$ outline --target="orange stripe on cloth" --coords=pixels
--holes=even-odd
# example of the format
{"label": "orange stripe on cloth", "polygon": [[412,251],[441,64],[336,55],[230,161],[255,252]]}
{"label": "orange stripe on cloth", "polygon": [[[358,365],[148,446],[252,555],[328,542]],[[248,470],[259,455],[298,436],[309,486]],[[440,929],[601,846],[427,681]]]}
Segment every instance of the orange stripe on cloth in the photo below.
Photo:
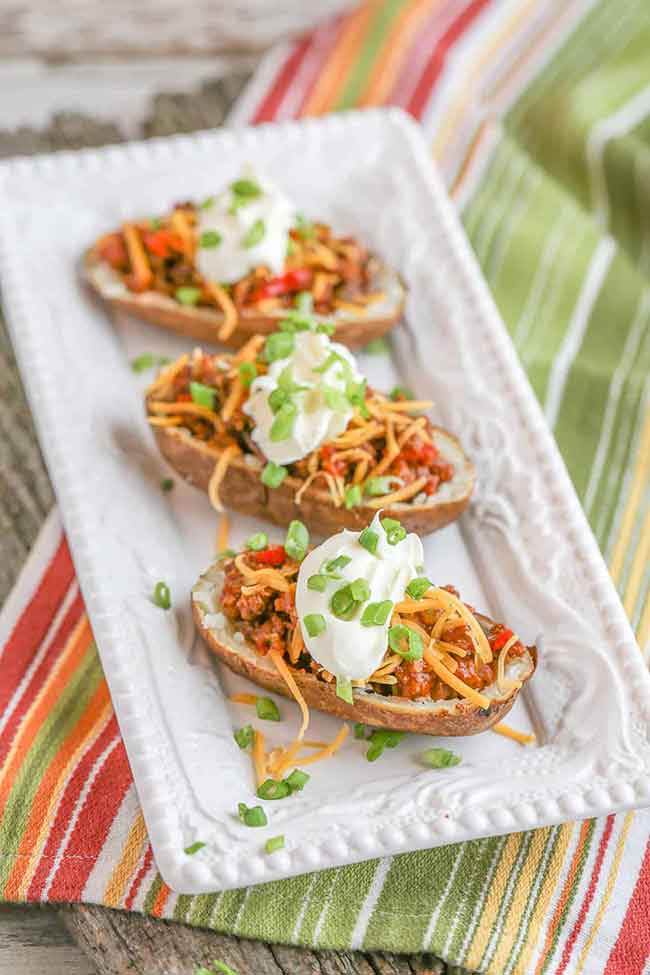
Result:
{"label": "orange stripe on cloth", "polygon": [[113,713],[106,683],[102,679],[86,708],[67,738],[60,742],[56,754],[44,773],[32,802],[31,812],[20,842],[16,861],[5,886],[3,896],[10,900],[23,899],[26,895],[29,885],[65,786],[72,770],[77,764],[82,753],[88,746],[89,741],[100,732]]}
{"label": "orange stripe on cloth", "polygon": [[383,43],[382,53],[377,59],[367,81],[366,86],[357,100],[357,106],[364,107],[381,104],[386,102],[404,61],[409,52],[415,36],[425,20],[429,18],[434,9],[441,5],[442,0],[418,0],[414,3],[407,4],[400,13]]}
{"label": "orange stripe on cloth", "polygon": [[65,689],[75,671],[81,662],[93,637],[87,619],[84,615],[77,625],[59,660],[33,702],[25,717],[22,728],[18,732],[8,754],[4,766],[0,771],[0,816],[4,811],[7,800],[26,755],[33,744],[47,716],[57,699]]}
{"label": "orange stripe on cloth", "polygon": [[143,814],[139,811],[131,827],[119,858],[113,870],[103,893],[103,903],[109,907],[117,907],[121,904],[132,876],[136,868],[148,839]]}
{"label": "orange stripe on cloth", "polygon": [[171,889],[162,881],[161,887],[151,908],[151,915],[155,917],[161,917],[163,913],[168,900],[171,894]]}

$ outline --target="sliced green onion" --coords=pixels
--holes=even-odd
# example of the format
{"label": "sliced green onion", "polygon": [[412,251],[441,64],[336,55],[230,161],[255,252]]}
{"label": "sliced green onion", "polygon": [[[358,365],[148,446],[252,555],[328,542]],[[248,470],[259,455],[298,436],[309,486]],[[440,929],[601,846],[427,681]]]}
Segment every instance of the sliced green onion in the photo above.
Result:
{"label": "sliced green onion", "polygon": [[319,322],[316,327],[316,333],[320,333],[325,334],[329,337],[333,335],[336,330],[336,324],[329,322]]}
{"label": "sliced green onion", "polygon": [[391,493],[393,486],[397,481],[398,487],[402,483],[400,479],[394,476],[381,476],[379,477],[373,477],[368,479],[365,484],[364,490],[367,495],[374,496],[379,496]]}
{"label": "sliced green onion", "polygon": [[190,394],[193,402],[209,409],[213,409],[215,404],[215,390],[207,385],[197,382],[192,381],[190,384]]}
{"label": "sliced green onion", "polygon": [[262,192],[260,187],[255,181],[248,179],[238,179],[231,184],[231,189],[234,194],[238,196],[253,199],[259,197]]}
{"label": "sliced green onion", "polygon": [[360,740],[366,740],[366,727],[361,723],[355,723],[354,728],[354,735],[355,739]]}
{"label": "sliced green onion", "polygon": [[313,237],[315,232],[313,223],[305,218],[300,212],[296,216],[296,231],[302,239],[307,239]]}
{"label": "sliced green onion", "polygon": [[268,547],[268,535],[263,532],[257,532],[250,536],[245,543],[247,549],[254,551],[260,551]]}
{"label": "sliced green onion", "polygon": [[269,363],[282,359],[287,358],[293,354],[295,343],[294,337],[291,333],[279,331],[271,334],[266,340],[263,353],[265,361]]}
{"label": "sliced green onion", "polygon": [[138,374],[155,367],[159,365],[163,365],[170,361],[169,359],[155,355],[151,353],[144,353],[131,360],[130,366],[133,372]]}
{"label": "sliced green onion", "polygon": [[266,826],[268,822],[266,814],[262,806],[247,807],[245,803],[238,803],[238,814],[241,821],[248,827],[261,827]]}
{"label": "sliced green onion", "polygon": [[296,768],[284,780],[290,788],[292,792],[301,791],[310,779],[310,775],[301,770]]}
{"label": "sliced green onion", "polygon": [[340,675],[337,675],[336,680],[336,695],[345,702],[351,705],[353,704],[353,699],[352,684],[350,678],[344,677]]}
{"label": "sliced green onion", "polygon": [[158,230],[162,228],[162,219],[153,217],[149,219],[149,224],[150,228],[154,230]]}
{"label": "sliced green onion", "polygon": [[389,644],[390,648],[408,661],[421,659],[423,655],[423,642],[420,634],[411,629],[406,626],[400,624],[390,627],[388,632]]}
{"label": "sliced green onion", "polygon": [[313,311],[313,296],[311,292],[307,291],[302,291],[297,294],[295,298],[295,308],[301,313],[307,315],[311,315]]}
{"label": "sliced green onion", "polygon": [[153,593],[152,599],[155,605],[161,609],[168,610],[171,606],[171,595],[169,586],[164,581],[159,581],[155,586]]}
{"label": "sliced green onion", "polygon": [[396,545],[406,537],[406,531],[398,520],[388,518],[381,519],[381,524],[386,533],[388,544],[392,545]]}
{"label": "sliced green onion", "polygon": [[316,637],[326,630],[326,622],[324,616],[321,614],[308,614],[303,619],[303,623],[307,632],[310,637]]}
{"label": "sliced green onion", "polygon": [[181,304],[187,306],[196,306],[201,296],[201,290],[195,287],[185,286],[176,289],[175,294],[176,300]]}
{"label": "sliced green onion", "polygon": [[348,621],[354,618],[358,610],[358,604],[355,600],[351,592],[349,584],[347,584],[335,592],[332,596],[330,602],[330,608],[332,612],[337,618]]}
{"label": "sliced green onion", "polygon": [[369,603],[364,610],[360,621],[362,625],[367,627],[376,625],[383,626],[389,618],[393,608],[393,603],[389,600],[373,603]]}
{"label": "sliced green onion", "polygon": [[[232,968],[225,963],[218,960],[213,960],[212,965],[213,969],[220,975],[239,975]],[[214,975],[211,972],[210,975]]]}
{"label": "sliced green onion", "polygon": [[269,461],[264,468],[261,477],[262,483],[271,488],[278,488],[288,474],[287,468]]}
{"label": "sliced green onion", "polygon": [[385,729],[377,729],[371,733],[369,739],[370,744],[366,756],[367,760],[371,762],[377,760],[381,755],[385,748],[395,748],[401,741],[404,738],[405,732],[392,731]]}
{"label": "sliced green onion", "polygon": [[391,400],[395,401],[400,399],[405,400],[413,400],[414,398],[413,394],[409,388],[397,385],[391,391],[389,395]]}
{"label": "sliced green onion", "polygon": [[269,435],[272,442],[280,442],[288,439],[291,435],[297,414],[297,407],[290,401],[283,404],[276,413],[274,420],[271,426]]}
{"label": "sliced green onion", "polygon": [[161,490],[166,493],[170,492],[174,487],[174,482],[172,478],[163,478],[160,483]]}
{"label": "sliced green onion", "polygon": [[196,841],[183,849],[186,855],[193,855],[206,846],[205,842],[200,841]]}
{"label": "sliced green onion", "polygon": [[369,585],[366,579],[362,578],[358,578],[351,582],[349,587],[353,598],[356,602],[364,602],[369,599],[371,593]]}
{"label": "sliced green onion", "polygon": [[305,525],[300,520],[293,520],[289,524],[285,541],[284,546],[286,552],[289,556],[297,561],[302,561],[306,555],[309,544],[309,533]]}
{"label": "sliced green onion", "polygon": [[253,381],[257,376],[257,369],[255,363],[251,362],[243,362],[239,365],[238,372],[239,378],[244,388],[248,389],[251,385]]}
{"label": "sliced green onion", "polygon": [[234,549],[227,548],[220,551],[217,556],[219,560],[227,558],[231,558],[236,557],[237,553]]}
{"label": "sliced green onion", "polygon": [[307,588],[313,591],[324,592],[327,584],[327,578],[323,575],[319,574],[315,574],[307,578]]}
{"label": "sliced green onion", "polygon": [[258,788],[256,794],[259,798],[267,800],[278,800],[286,797],[291,794],[291,790],[288,784],[284,781],[280,781],[269,778],[264,781]]}
{"label": "sliced green onion", "polygon": [[332,410],[336,412],[344,412],[349,409],[349,403],[344,393],[332,387],[323,384],[322,389],[326,405]]}
{"label": "sliced green onion", "polygon": [[294,382],[292,372],[290,366],[286,366],[279,375],[277,384],[280,389],[290,394],[307,390],[308,386],[298,384]]}
{"label": "sliced green onion", "polygon": [[377,338],[368,343],[361,351],[364,353],[369,355],[386,356],[390,354],[390,346],[386,339],[382,338]]}
{"label": "sliced green onion", "polygon": [[258,717],[263,720],[269,720],[278,722],[282,719],[277,704],[271,699],[267,697],[256,697],[256,712]]}
{"label": "sliced green onion", "polygon": [[265,235],[266,229],[265,222],[261,219],[257,219],[248,230],[242,239],[241,243],[244,248],[247,249],[254,247],[261,242]]}
{"label": "sliced green onion", "polygon": [[349,380],[346,385],[346,395],[349,402],[352,406],[358,407],[363,418],[367,419],[370,415],[365,402],[367,380],[364,379],[359,382]]}
{"label": "sliced green onion", "polygon": [[235,731],[233,735],[234,739],[240,748],[244,749],[252,745],[254,737],[254,731],[252,725],[248,724]]}
{"label": "sliced green onion", "polygon": [[410,581],[406,588],[406,593],[412,598],[419,601],[433,585],[426,577],[419,577]]}
{"label": "sliced green onion", "polygon": [[461,757],[449,750],[442,748],[433,748],[425,751],[420,756],[423,763],[429,767],[434,769],[438,769],[452,767],[461,763]]}
{"label": "sliced green onion", "polygon": [[362,497],[361,487],[357,484],[346,488],[344,495],[344,501],[346,509],[350,510],[352,508],[357,506],[361,503]]}
{"label": "sliced green onion", "polygon": [[338,569],[346,567],[351,561],[350,557],[344,555],[340,555],[335,558],[327,561],[323,565],[320,571],[332,575],[333,578],[341,578],[336,573]]}
{"label": "sliced green onion", "polygon": [[376,553],[379,537],[377,533],[366,527],[360,534],[358,540],[360,545],[373,555]]}
{"label": "sliced green onion", "polygon": [[312,372],[319,374],[325,374],[329,369],[338,364],[342,367],[342,376],[348,382],[351,378],[351,368],[349,362],[339,353],[332,350],[320,366],[312,368]]}
{"label": "sliced green onion", "polygon": [[205,210],[210,209],[214,205],[215,201],[215,196],[208,196],[204,201],[200,203],[200,209]]}
{"label": "sliced green onion", "polygon": [[219,232],[212,230],[209,230],[202,232],[199,238],[199,248],[211,249],[220,245],[222,241],[222,236]]}
{"label": "sliced green onion", "polygon": [[285,844],[285,839],[284,835],[280,835],[270,838],[265,845],[265,851],[268,855],[284,848]]}
{"label": "sliced green onion", "polygon": [[290,396],[286,391],[278,387],[272,390],[268,398],[269,407],[274,415],[277,414],[285,403],[290,403]]}

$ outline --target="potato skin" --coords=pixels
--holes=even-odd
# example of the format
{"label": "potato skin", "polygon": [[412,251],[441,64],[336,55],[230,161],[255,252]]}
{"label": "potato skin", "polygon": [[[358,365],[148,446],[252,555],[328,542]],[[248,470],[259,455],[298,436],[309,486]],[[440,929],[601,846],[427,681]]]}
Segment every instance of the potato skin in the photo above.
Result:
{"label": "potato skin", "polygon": [[[344,719],[362,723],[370,726],[433,736],[456,737],[473,735],[486,731],[505,717],[514,704],[518,691],[501,700],[495,700],[487,711],[475,707],[468,702],[456,700],[446,709],[429,710],[413,703],[353,692],[355,702],[351,706],[337,697],[334,686],[318,679],[315,675],[293,670],[293,675],[308,706]],[[256,658],[251,650],[246,653],[219,640],[203,623],[203,613],[193,600],[192,609],[197,629],[208,648],[230,669],[265,689],[293,699],[281,676],[270,665],[266,667],[260,662],[266,658]],[[533,675],[536,664],[536,650],[532,648],[530,673],[526,679]]]}
{"label": "potato skin", "polygon": [[[284,317],[284,313],[272,315],[246,310],[240,314],[238,326],[226,340],[222,341],[216,337],[224,317],[220,312],[205,308],[186,307],[165,296],[153,291],[121,296],[107,293],[98,282],[92,272],[101,263],[91,247],[84,255],[82,275],[90,288],[111,306],[150,323],[172,331],[201,343],[220,344],[236,350],[255,334],[268,334],[276,330],[279,321]],[[402,286],[402,296],[391,311],[382,316],[350,316],[337,322],[333,338],[353,349],[360,348],[389,331],[401,319],[404,303],[404,290]]]}
{"label": "potato skin", "polygon": [[[326,537],[344,528],[359,531],[365,528],[377,510],[362,505],[348,510],[343,507],[334,508],[328,492],[315,484],[310,486],[302,497],[300,505],[295,503],[294,496],[302,482],[288,476],[277,489],[269,489],[261,481],[261,468],[251,467],[239,456],[229,466],[220,488],[220,496],[224,506],[248,515],[264,518],[280,525],[286,525],[293,519],[302,520],[313,531]],[[179,428],[152,427],[160,451],[177,473],[192,485],[206,492],[218,455],[203,443],[192,438]],[[384,514],[399,520],[407,530],[422,535],[429,534],[456,520],[469,504],[474,484],[474,467],[467,461],[467,489],[456,499],[425,505],[403,503],[385,509]],[[456,444],[455,438],[445,432],[445,436]]]}

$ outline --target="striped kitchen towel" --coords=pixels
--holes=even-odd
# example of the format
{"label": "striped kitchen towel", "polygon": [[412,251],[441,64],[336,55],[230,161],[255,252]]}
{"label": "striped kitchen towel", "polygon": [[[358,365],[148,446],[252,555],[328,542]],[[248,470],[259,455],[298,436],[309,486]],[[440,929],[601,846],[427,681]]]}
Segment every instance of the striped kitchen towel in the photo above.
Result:
{"label": "striped kitchen towel", "polygon": [[[494,296],[553,430],[646,656],[650,653],[650,20],[648,0],[368,0],[351,13],[270,54],[236,110],[234,122],[303,116],[353,105],[400,104],[421,121]],[[650,812],[638,812],[379,860],[244,890],[194,897],[174,895],[157,875],[129,770],[57,513],[52,514],[0,619],[0,896],[8,900],[87,900],[258,938],[324,947],[365,947],[410,952],[429,950],[459,965],[494,974],[647,975],[650,970]]]}

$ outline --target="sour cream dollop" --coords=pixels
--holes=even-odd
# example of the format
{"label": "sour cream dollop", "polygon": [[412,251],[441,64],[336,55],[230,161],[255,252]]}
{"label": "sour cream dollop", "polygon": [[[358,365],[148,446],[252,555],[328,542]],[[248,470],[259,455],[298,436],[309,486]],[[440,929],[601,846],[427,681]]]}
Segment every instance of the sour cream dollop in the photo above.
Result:
{"label": "sour cream dollop", "polygon": [[[299,571],[296,593],[296,606],[305,645],[315,661],[334,675],[352,680],[367,680],[380,664],[387,649],[391,612],[383,625],[362,626],[361,619],[365,608],[371,603],[390,601],[394,604],[402,600],[408,583],[420,573],[423,560],[423,547],[418,535],[411,533],[395,544],[390,544],[378,511],[367,530],[378,536],[374,554],[359,543],[361,534],[344,530],[310,552],[303,561]],[[369,599],[363,602],[352,620],[339,619],[331,610],[331,599],[336,590],[358,579],[365,579],[370,589]],[[308,587],[308,581],[312,576],[326,574],[325,564],[341,556],[350,560],[347,564],[334,570],[341,578],[327,581],[323,592]],[[325,621],[325,628],[316,636],[310,636],[304,620],[309,615],[321,615]]]}
{"label": "sour cream dollop", "polygon": [[235,180],[219,195],[207,201],[198,211],[198,244],[196,260],[199,272],[203,277],[220,282],[230,283],[242,278],[253,268],[263,265],[276,275],[283,271],[289,240],[289,232],[296,219],[295,207],[277,186],[247,169],[239,180]]}
{"label": "sour cream dollop", "polygon": [[[268,373],[254,380],[251,386],[249,398],[242,409],[255,421],[252,438],[267,458],[277,464],[291,463],[306,456],[321,444],[338,436],[348,426],[354,408],[345,395],[349,382],[360,383],[363,378],[352,355],[346,347],[331,341],[326,334],[303,330],[293,335],[293,348],[289,354],[272,362]],[[295,417],[288,436],[279,440],[274,438],[273,427],[276,416],[269,401],[271,395],[282,383],[288,389],[288,378],[300,390],[288,393],[295,410]],[[314,371],[328,365],[324,372]]]}

